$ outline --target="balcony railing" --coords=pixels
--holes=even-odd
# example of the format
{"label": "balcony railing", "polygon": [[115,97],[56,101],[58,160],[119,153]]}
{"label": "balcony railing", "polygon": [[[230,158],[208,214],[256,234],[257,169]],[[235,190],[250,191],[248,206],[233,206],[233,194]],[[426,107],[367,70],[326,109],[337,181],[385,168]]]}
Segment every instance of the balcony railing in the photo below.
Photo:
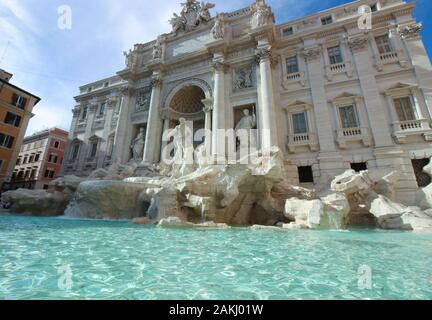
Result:
{"label": "balcony railing", "polygon": [[432,130],[428,119],[420,119],[418,120],[400,121],[393,123],[393,134],[395,138],[398,143],[406,143],[407,136],[414,135],[423,135],[426,141],[432,141]]}
{"label": "balcony railing", "polygon": [[355,127],[351,128],[341,128],[337,130],[337,140],[340,147],[340,148],[344,149],[347,147],[347,143],[349,142],[356,141],[360,141],[366,146],[370,146],[371,144],[371,136],[368,129],[366,128]]}
{"label": "balcony railing", "polygon": [[294,72],[296,73],[291,73],[287,75],[287,80],[290,81],[298,81],[301,77],[301,76],[300,72]]}
{"label": "balcony railing", "polygon": [[309,146],[312,151],[316,151],[318,148],[318,143],[317,138],[315,133],[309,132],[305,132],[307,133],[291,134],[288,137],[288,148],[290,152],[295,153],[297,147],[305,146]]}
{"label": "balcony railing", "polygon": [[299,83],[303,86],[307,85],[306,84],[306,80],[305,73],[301,71],[298,72],[290,73],[288,73],[285,77],[285,84]]}
{"label": "balcony railing", "polygon": [[380,61],[384,64],[392,63],[397,62],[398,62],[399,59],[398,54],[397,52],[388,52],[380,54]]}
{"label": "balcony railing", "polygon": [[382,72],[384,64],[385,65],[392,64],[400,64],[401,67],[405,67],[407,64],[407,60],[405,54],[401,51],[389,51],[391,52],[380,53],[378,54],[377,63],[377,69]]}
{"label": "balcony railing", "polygon": [[344,62],[333,64],[327,65],[326,68],[326,74],[329,81],[332,81],[334,76],[336,75],[345,73],[348,77],[352,77],[353,73],[353,69],[351,63],[347,61],[348,62]]}
{"label": "balcony railing", "polygon": [[343,137],[353,137],[360,136],[362,135],[362,131],[361,128],[344,128],[339,130],[338,131],[338,136]]}

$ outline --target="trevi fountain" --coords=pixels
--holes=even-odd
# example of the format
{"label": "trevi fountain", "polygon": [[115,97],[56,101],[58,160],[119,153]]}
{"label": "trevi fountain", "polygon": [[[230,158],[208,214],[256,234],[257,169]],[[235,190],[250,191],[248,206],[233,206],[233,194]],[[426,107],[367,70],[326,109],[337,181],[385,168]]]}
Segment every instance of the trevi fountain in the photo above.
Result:
{"label": "trevi fountain", "polygon": [[[113,91],[123,95],[118,115],[115,96],[108,103],[113,108],[106,125],[110,126],[116,116],[115,139],[109,140],[111,131],[103,129],[104,140],[113,142],[110,151],[110,163],[101,162],[84,175],[79,156],[65,159],[65,175],[52,182],[47,190],[18,190],[4,193],[1,200],[12,205],[10,212],[0,215],[0,298],[12,299],[294,299],[432,299],[432,184],[412,189],[413,170],[406,170],[409,154],[432,156],[427,131],[397,132],[396,142],[385,136],[388,124],[380,124],[380,114],[367,121],[361,109],[357,121],[365,121],[357,137],[338,136],[337,144],[333,141],[330,120],[319,104],[328,101],[316,96],[326,94],[320,80],[309,79],[301,70],[294,78],[286,78],[287,70],[269,56],[269,49],[285,57],[281,46],[290,42],[277,33],[270,7],[261,0],[234,14],[219,14],[213,19],[208,11],[214,6],[191,0],[183,5],[183,11],[171,20],[173,31],[147,46],[142,44],[126,54],[127,69],[120,75],[129,82],[150,70],[152,94],[136,99],[137,110],[128,110],[138,89]],[[213,57],[214,78],[212,91],[206,86],[206,65],[199,73],[205,80],[188,79],[170,84],[166,100],[161,99],[171,78],[162,79],[163,56],[185,49],[180,46],[170,47],[169,42],[191,34],[199,39],[202,33],[212,35],[204,48]],[[372,111],[369,97],[359,97],[355,89],[345,89],[329,102],[336,108],[349,105]],[[85,128],[83,138],[79,133],[79,119],[85,102],[78,98],[81,105],[75,109],[71,143],[84,145],[98,135]],[[276,123],[293,115],[291,109],[308,113],[306,118],[294,116],[295,121],[307,118],[309,134],[299,134],[302,125],[288,121],[288,142],[279,143],[283,127]],[[310,165],[319,172],[312,184],[299,183],[297,168],[312,163],[301,155],[315,157],[318,151],[319,165]],[[367,56],[364,36],[350,34],[343,45],[352,50],[353,58],[363,61]],[[175,108],[183,103],[175,92],[183,89],[189,94],[198,93],[203,112]],[[322,48],[305,39],[303,54],[311,77]],[[364,161],[372,149],[374,158],[364,170],[349,169],[344,163],[348,152],[358,153]],[[332,78],[357,77],[363,87],[371,77],[361,71],[325,69]],[[249,59],[230,53],[232,45],[248,55],[251,41],[259,45],[251,68],[247,68]],[[226,56],[246,67],[233,68],[232,86],[224,80],[228,63],[219,59]],[[142,126],[132,123],[127,130],[128,115],[143,111],[150,117]],[[313,15],[307,22],[295,21],[297,32],[315,32]],[[398,1],[381,1],[383,15],[406,3]],[[421,89],[400,83],[389,91],[417,93]],[[240,103],[234,117],[228,109],[229,90]],[[138,70],[137,58],[150,52],[149,69]],[[402,36],[399,45],[416,31],[404,28],[392,31]],[[195,127],[202,119],[204,140],[194,141]],[[309,85],[315,108],[301,95]],[[58,278],[63,269],[70,277],[70,282],[60,283]],[[333,17],[345,17],[350,11],[335,8]],[[289,106],[278,117],[274,107],[283,103]],[[432,164],[428,164],[419,174],[432,176]],[[225,147],[222,141],[231,134],[231,144]],[[161,145],[161,134],[173,137]],[[244,31],[239,28],[245,20],[251,25]],[[398,63],[379,68],[402,68]],[[91,96],[84,87],[81,97]],[[218,136],[218,129],[231,131]],[[201,59],[188,52],[189,59]],[[336,132],[347,132],[342,125]],[[284,78],[280,84],[279,71]],[[332,138],[326,139],[327,130]]]}

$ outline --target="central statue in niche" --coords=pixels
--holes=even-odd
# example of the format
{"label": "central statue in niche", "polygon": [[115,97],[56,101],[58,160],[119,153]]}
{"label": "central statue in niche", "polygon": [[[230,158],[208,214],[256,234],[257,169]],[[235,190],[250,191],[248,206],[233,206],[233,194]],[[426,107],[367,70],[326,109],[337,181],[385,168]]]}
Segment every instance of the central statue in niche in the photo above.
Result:
{"label": "central statue in niche", "polygon": [[239,121],[235,128],[236,134],[239,139],[239,149],[256,148],[256,138],[254,132],[250,130],[257,128],[256,127],[257,124],[255,112],[250,116],[250,109],[244,109],[243,112],[244,116]]}
{"label": "central statue in niche", "polygon": [[133,141],[131,146],[132,156],[132,160],[138,162],[143,160],[143,156],[145,143],[145,132],[144,127],[141,127],[136,137]]}

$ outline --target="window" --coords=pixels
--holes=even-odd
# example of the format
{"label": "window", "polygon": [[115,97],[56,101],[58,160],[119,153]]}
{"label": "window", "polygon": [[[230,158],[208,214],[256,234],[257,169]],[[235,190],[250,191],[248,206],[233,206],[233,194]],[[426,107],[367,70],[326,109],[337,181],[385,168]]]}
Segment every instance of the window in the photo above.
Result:
{"label": "window", "polygon": [[40,154],[36,154],[35,157],[34,161],[37,162],[38,162],[40,158]]}
{"label": "window", "polygon": [[335,64],[342,63],[343,61],[342,54],[340,48],[340,46],[336,46],[334,47],[328,48],[328,52],[330,63],[331,64]]}
{"label": "window", "polygon": [[72,158],[70,159],[75,160],[76,160],[78,156],[80,146],[79,144],[75,144],[73,147],[72,152]]}
{"label": "window", "polygon": [[104,85],[105,88],[109,86],[109,82],[105,82]]}
{"label": "window", "polygon": [[21,117],[18,115],[8,112],[7,113],[4,122],[7,124],[11,125],[15,127],[19,127],[21,121]]}
{"label": "window", "polygon": [[23,160],[23,163],[21,164],[26,164],[28,162],[28,158],[26,155]]}
{"label": "window", "polygon": [[98,143],[99,142],[95,141],[91,143],[90,158],[92,158],[92,159],[96,157],[97,151]]}
{"label": "window", "polygon": [[16,162],[16,165],[21,165],[22,159],[23,158],[18,158]]}
{"label": "window", "polygon": [[340,107],[339,110],[342,127],[342,128],[346,129],[347,128],[358,128],[359,126],[359,122],[357,113],[355,105],[352,105],[348,106]]}
{"label": "window", "polygon": [[90,88],[87,88],[87,92],[90,93],[92,91],[92,87],[88,87]]}
{"label": "window", "polygon": [[397,114],[400,121],[409,121],[416,120],[417,116],[411,96],[407,97],[405,97],[396,99],[394,100],[396,111]]}
{"label": "window", "polygon": [[283,36],[289,36],[294,34],[294,31],[292,27],[288,27],[284,29],[283,28],[282,34],[283,32]]}
{"label": "window", "polygon": [[412,160],[412,163],[413,167],[416,177],[417,183],[420,188],[428,186],[431,182],[431,179],[429,175],[424,172],[423,171],[424,167],[429,164],[430,160],[431,159],[425,158],[427,159],[420,159]]}
{"label": "window", "polygon": [[59,149],[60,145],[60,141],[56,140],[55,140],[54,144],[54,148]]}
{"label": "window", "polygon": [[367,163],[363,163],[365,162],[361,163],[351,163],[351,169],[352,169],[357,172],[365,171],[368,170],[367,165]]}
{"label": "window", "polygon": [[54,176],[55,172],[51,170],[46,170],[44,176],[46,178],[52,179]]}
{"label": "window", "polygon": [[26,170],[24,175],[24,179],[28,179],[30,176],[31,171],[30,170]]}
{"label": "window", "polygon": [[33,179],[36,177],[36,169],[34,169],[31,171],[30,178]]}
{"label": "window", "polygon": [[307,133],[308,131],[307,121],[307,117],[305,112],[301,113],[293,114],[292,117],[294,134],[298,134]]}
{"label": "window", "polygon": [[0,169],[1,169],[3,165],[3,161],[1,158],[0,160]]}
{"label": "window", "polygon": [[84,120],[87,118],[88,107],[83,107],[82,112],[81,119]]}
{"label": "window", "polygon": [[374,12],[378,11],[378,8],[377,3],[375,3],[370,6],[372,12]]}
{"label": "window", "polygon": [[103,115],[105,111],[106,105],[106,103],[102,103],[100,106],[99,113],[99,115]]}
{"label": "window", "polygon": [[300,183],[313,183],[314,181],[313,175],[313,171],[311,166],[301,166],[303,167],[298,167],[298,169],[299,179]]}
{"label": "window", "polygon": [[57,163],[58,157],[57,155],[51,154],[49,157],[49,158],[48,162],[56,164],[54,163]]}
{"label": "window", "polygon": [[23,97],[16,94],[13,94],[12,99],[12,104],[17,107],[21,109],[24,109],[27,102],[27,99]]}
{"label": "window", "polygon": [[29,163],[33,163],[34,161],[34,156],[33,155],[29,157]]}
{"label": "window", "polygon": [[294,56],[286,59],[287,73],[290,74],[299,72],[299,69],[297,56]]}
{"label": "window", "polygon": [[327,25],[332,23],[333,21],[332,16],[328,16],[321,19],[321,21],[322,25]]}
{"label": "window", "polygon": [[14,137],[0,133],[0,146],[3,147],[10,149],[12,148],[14,141]]}
{"label": "window", "polygon": [[394,51],[393,50],[390,40],[389,35],[384,35],[375,38],[376,43],[379,53],[382,54],[390,52]]}

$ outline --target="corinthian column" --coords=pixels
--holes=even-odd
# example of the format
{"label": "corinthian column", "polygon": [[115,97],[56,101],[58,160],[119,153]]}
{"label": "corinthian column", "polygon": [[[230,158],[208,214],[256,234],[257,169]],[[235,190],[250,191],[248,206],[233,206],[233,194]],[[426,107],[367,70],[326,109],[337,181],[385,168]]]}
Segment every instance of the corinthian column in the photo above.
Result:
{"label": "corinthian column", "polygon": [[143,158],[143,165],[148,165],[157,163],[159,159],[161,145],[162,127],[162,119],[160,113],[160,101],[162,81],[159,73],[154,73],[151,83],[152,89],[150,104],[149,115],[147,124],[147,128]]}
{"label": "corinthian column", "polygon": [[257,50],[257,58],[259,62],[260,80],[259,100],[258,113],[259,121],[258,126],[260,134],[260,145],[261,149],[267,149],[273,146],[278,145],[276,132],[277,130],[275,118],[275,108],[272,73],[272,55],[269,47],[265,47]]}
{"label": "corinthian column", "polygon": [[121,91],[121,102],[119,114],[117,123],[116,132],[113,151],[113,156],[114,162],[118,164],[122,164],[126,163],[129,159],[128,157],[129,153],[129,147],[126,141],[127,134],[126,134],[129,117],[129,112],[130,96],[132,92],[131,88],[125,86]]}
{"label": "corinthian column", "polygon": [[205,135],[206,133],[205,140],[205,145],[206,149],[209,153],[206,154],[212,153],[211,152],[211,142],[212,138],[211,134],[212,124],[212,119],[213,101],[210,99],[205,99],[202,101],[204,105],[204,109],[203,110],[205,114]]}
{"label": "corinthian column", "polygon": [[216,61],[213,63],[214,73],[214,98],[212,120],[212,153],[213,159],[217,160],[219,159],[225,161],[225,131],[221,131],[226,129],[225,122],[226,113],[225,106],[226,99],[225,92],[225,80],[226,64],[220,61]]}

